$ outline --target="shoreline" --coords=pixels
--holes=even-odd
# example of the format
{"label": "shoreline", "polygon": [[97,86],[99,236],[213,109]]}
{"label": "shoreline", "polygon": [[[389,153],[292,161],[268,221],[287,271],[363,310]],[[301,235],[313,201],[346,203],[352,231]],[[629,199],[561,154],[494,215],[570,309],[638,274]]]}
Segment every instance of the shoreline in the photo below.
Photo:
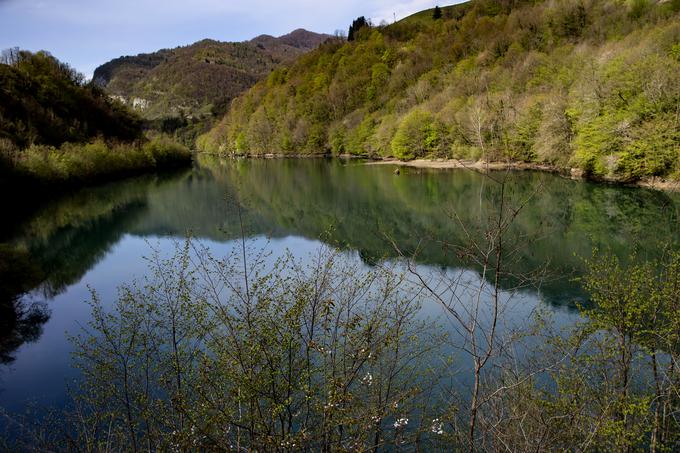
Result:
{"label": "shoreline", "polygon": [[365,162],[363,165],[395,165],[401,167],[424,169],[467,169],[481,172],[490,171],[514,170],[519,171],[538,171],[555,174],[562,177],[578,181],[586,181],[604,184],[643,188],[672,192],[680,192],[680,182],[657,177],[643,179],[633,182],[627,182],[622,180],[610,178],[586,178],[582,170],[574,168],[564,168],[546,164],[519,162],[496,162],[472,161],[453,159],[417,159],[410,161],[403,161],[391,158]]}
{"label": "shoreline", "polygon": [[391,165],[410,168],[443,170],[452,169],[466,169],[480,172],[509,170],[518,171],[537,171],[554,174],[571,180],[638,188],[644,188],[668,192],[680,193],[680,181],[671,180],[660,177],[647,178],[632,182],[611,178],[587,178],[582,170],[575,168],[566,168],[548,164],[532,163],[513,161],[504,162],[498,161],[491,162],[441,158],[431,159],[420,158],[409,161],[405,161],[394,158],[377,158],[363,155],[347,154],[334,155],[329,153],[321,154],[296,154],[270,153],[259,155],[248,154],[244,155],[232,155],[200,151],[196,154],[201,154],[224,157],[234,159],[262,159],[266,160],[279,159],[306,159],[333,158],[351,160],[366,160],[358,165],[370,166]]}
{"label": "shoreline", "polygon": [[508,169],[517,170],[533,170],[554,173],[566,174],[567,170],[551,165],[520,162],[494,162],[476,161],[452,159],[417,159],[410,161],[405,161],[389,158],[388,159],[376,160],[365,163],[365,165],[395,165],[407,167],[418,168],[447,169],[470,169],[482,171],[499,171]]}

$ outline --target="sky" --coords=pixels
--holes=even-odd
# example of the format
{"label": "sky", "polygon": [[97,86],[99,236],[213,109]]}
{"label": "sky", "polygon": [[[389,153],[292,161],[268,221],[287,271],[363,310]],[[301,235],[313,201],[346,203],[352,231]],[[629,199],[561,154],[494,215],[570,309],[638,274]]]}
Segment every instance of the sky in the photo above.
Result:
{"label": "sky", "polygon": [[207,38],[223,41],[244,41],[262,34],[280,36],[298,28],[332,34],[337,30],[346,30],[353,19],[363,15],[377,24],[384,20],[391,22],[421,10],[434,7],[436,2],[429,0],[298,0],[276,1],[254,0],[0,0],[0,50],[13,47],[34,51],[45,50],[90,77],[97,66],[122,55],[132,55],[185,45]]}

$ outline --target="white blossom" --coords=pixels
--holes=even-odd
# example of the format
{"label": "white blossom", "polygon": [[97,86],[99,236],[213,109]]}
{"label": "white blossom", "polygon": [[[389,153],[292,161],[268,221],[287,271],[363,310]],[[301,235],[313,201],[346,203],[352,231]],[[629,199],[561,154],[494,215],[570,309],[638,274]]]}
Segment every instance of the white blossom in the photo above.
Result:
{"label": "white blossom", "polygon": [[441,435],[444,434],[443,425],[443,423],[437,418],[432,421],[431,431],[435,434]]}
{"label": "white blossom", "polygon": [[399,418],[395,421],[394,426],[395,429],[399,429],[405,427],[408,423],[409,419],[408,418],[402,417],[403,418]]}

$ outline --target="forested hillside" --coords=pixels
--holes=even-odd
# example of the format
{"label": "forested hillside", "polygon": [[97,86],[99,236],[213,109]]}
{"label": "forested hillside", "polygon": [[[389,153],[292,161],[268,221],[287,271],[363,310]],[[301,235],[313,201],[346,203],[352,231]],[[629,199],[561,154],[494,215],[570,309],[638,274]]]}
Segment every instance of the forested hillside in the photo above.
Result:
{"label": "forested hillside", "polygon": [[113,101],[97,86],[85,83],[83,76],[45,52],[32,53],[14,49],[5,51],[4,64],[0,64],[0,140],[7,140],[20,149],[32,144],[41,144],[58,146],[65,142],[80,142],[100,136],[127,141],[140,138],[142,134],[141,119],[119,103]]}
{"label": "forested hillside", "polygon": [[222,122],[198,141],[202,150],[242,154],[287,153],[345,153],[402,158],[435,157],[536,162],[581,169],[587,176],[631,181],[651,176],[679,176],[680,130],[680,0],[554,0],[534,2],[480,0],[438,10],[441,14],[426,11],[385,27],[364,27],[354,32],[353,41],[328,43],[285,68],[280,68],[235,101]]}
{"label": "forested hillside", "polygon": [[212,113],[223,114],[231,100],[271,72],[281,62],[291,62],[300,55],[313,49],[331,36],[301,30],[276,38],[265,34],[245,43],[223,42],[206,39],[188,46],[161,50],[157,52],[117,58],[97,68],[94,73],[94,81],[112,94],[119,97],[148,119],[167,117],[210,115]]}
{"label": "forested hillside", "polygon": [[[123,104],[110,98],[103,90],[94,84],[85,82],[84,76],[46,52],[33,53],[16,49],[10,49],[3,52],[0,64],[0,190],[4,192],[25,186],[32,190],[42,185],[88,183],[162,167],[188,163],[192,160],[189,150],[166,139],[149,140],[144,136],[142,119]],[[22,204],[18,196],[16,202]]]}

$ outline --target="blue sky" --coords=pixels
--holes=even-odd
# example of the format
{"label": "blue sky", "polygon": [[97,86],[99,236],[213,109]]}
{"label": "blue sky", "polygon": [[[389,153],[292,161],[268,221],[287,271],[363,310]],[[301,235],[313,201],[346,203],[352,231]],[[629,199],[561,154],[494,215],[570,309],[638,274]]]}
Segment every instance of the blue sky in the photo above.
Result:
{"label": "blue sky", "polygon": [[393,15],[400,18],[417,11],[435,6],[436,2],[429,0],[355,0],[331,1],[309,0],[273,1],[257,0],[110,0],[105,2],[97,0],[0,0],[0,48],[17,47],[34,51],[47,50],[61,60],[68,63],[89,77],[97,66],[113,58],[123,55],[131,55],[184,45],[206,38],[224,41],[240,41],[249,39],[261,34],[281,35],[298,28],[332,34],[337,29],[346,30],[351,20],[361,15],[371,18],[376,24],[383,20],[392,21]]}

